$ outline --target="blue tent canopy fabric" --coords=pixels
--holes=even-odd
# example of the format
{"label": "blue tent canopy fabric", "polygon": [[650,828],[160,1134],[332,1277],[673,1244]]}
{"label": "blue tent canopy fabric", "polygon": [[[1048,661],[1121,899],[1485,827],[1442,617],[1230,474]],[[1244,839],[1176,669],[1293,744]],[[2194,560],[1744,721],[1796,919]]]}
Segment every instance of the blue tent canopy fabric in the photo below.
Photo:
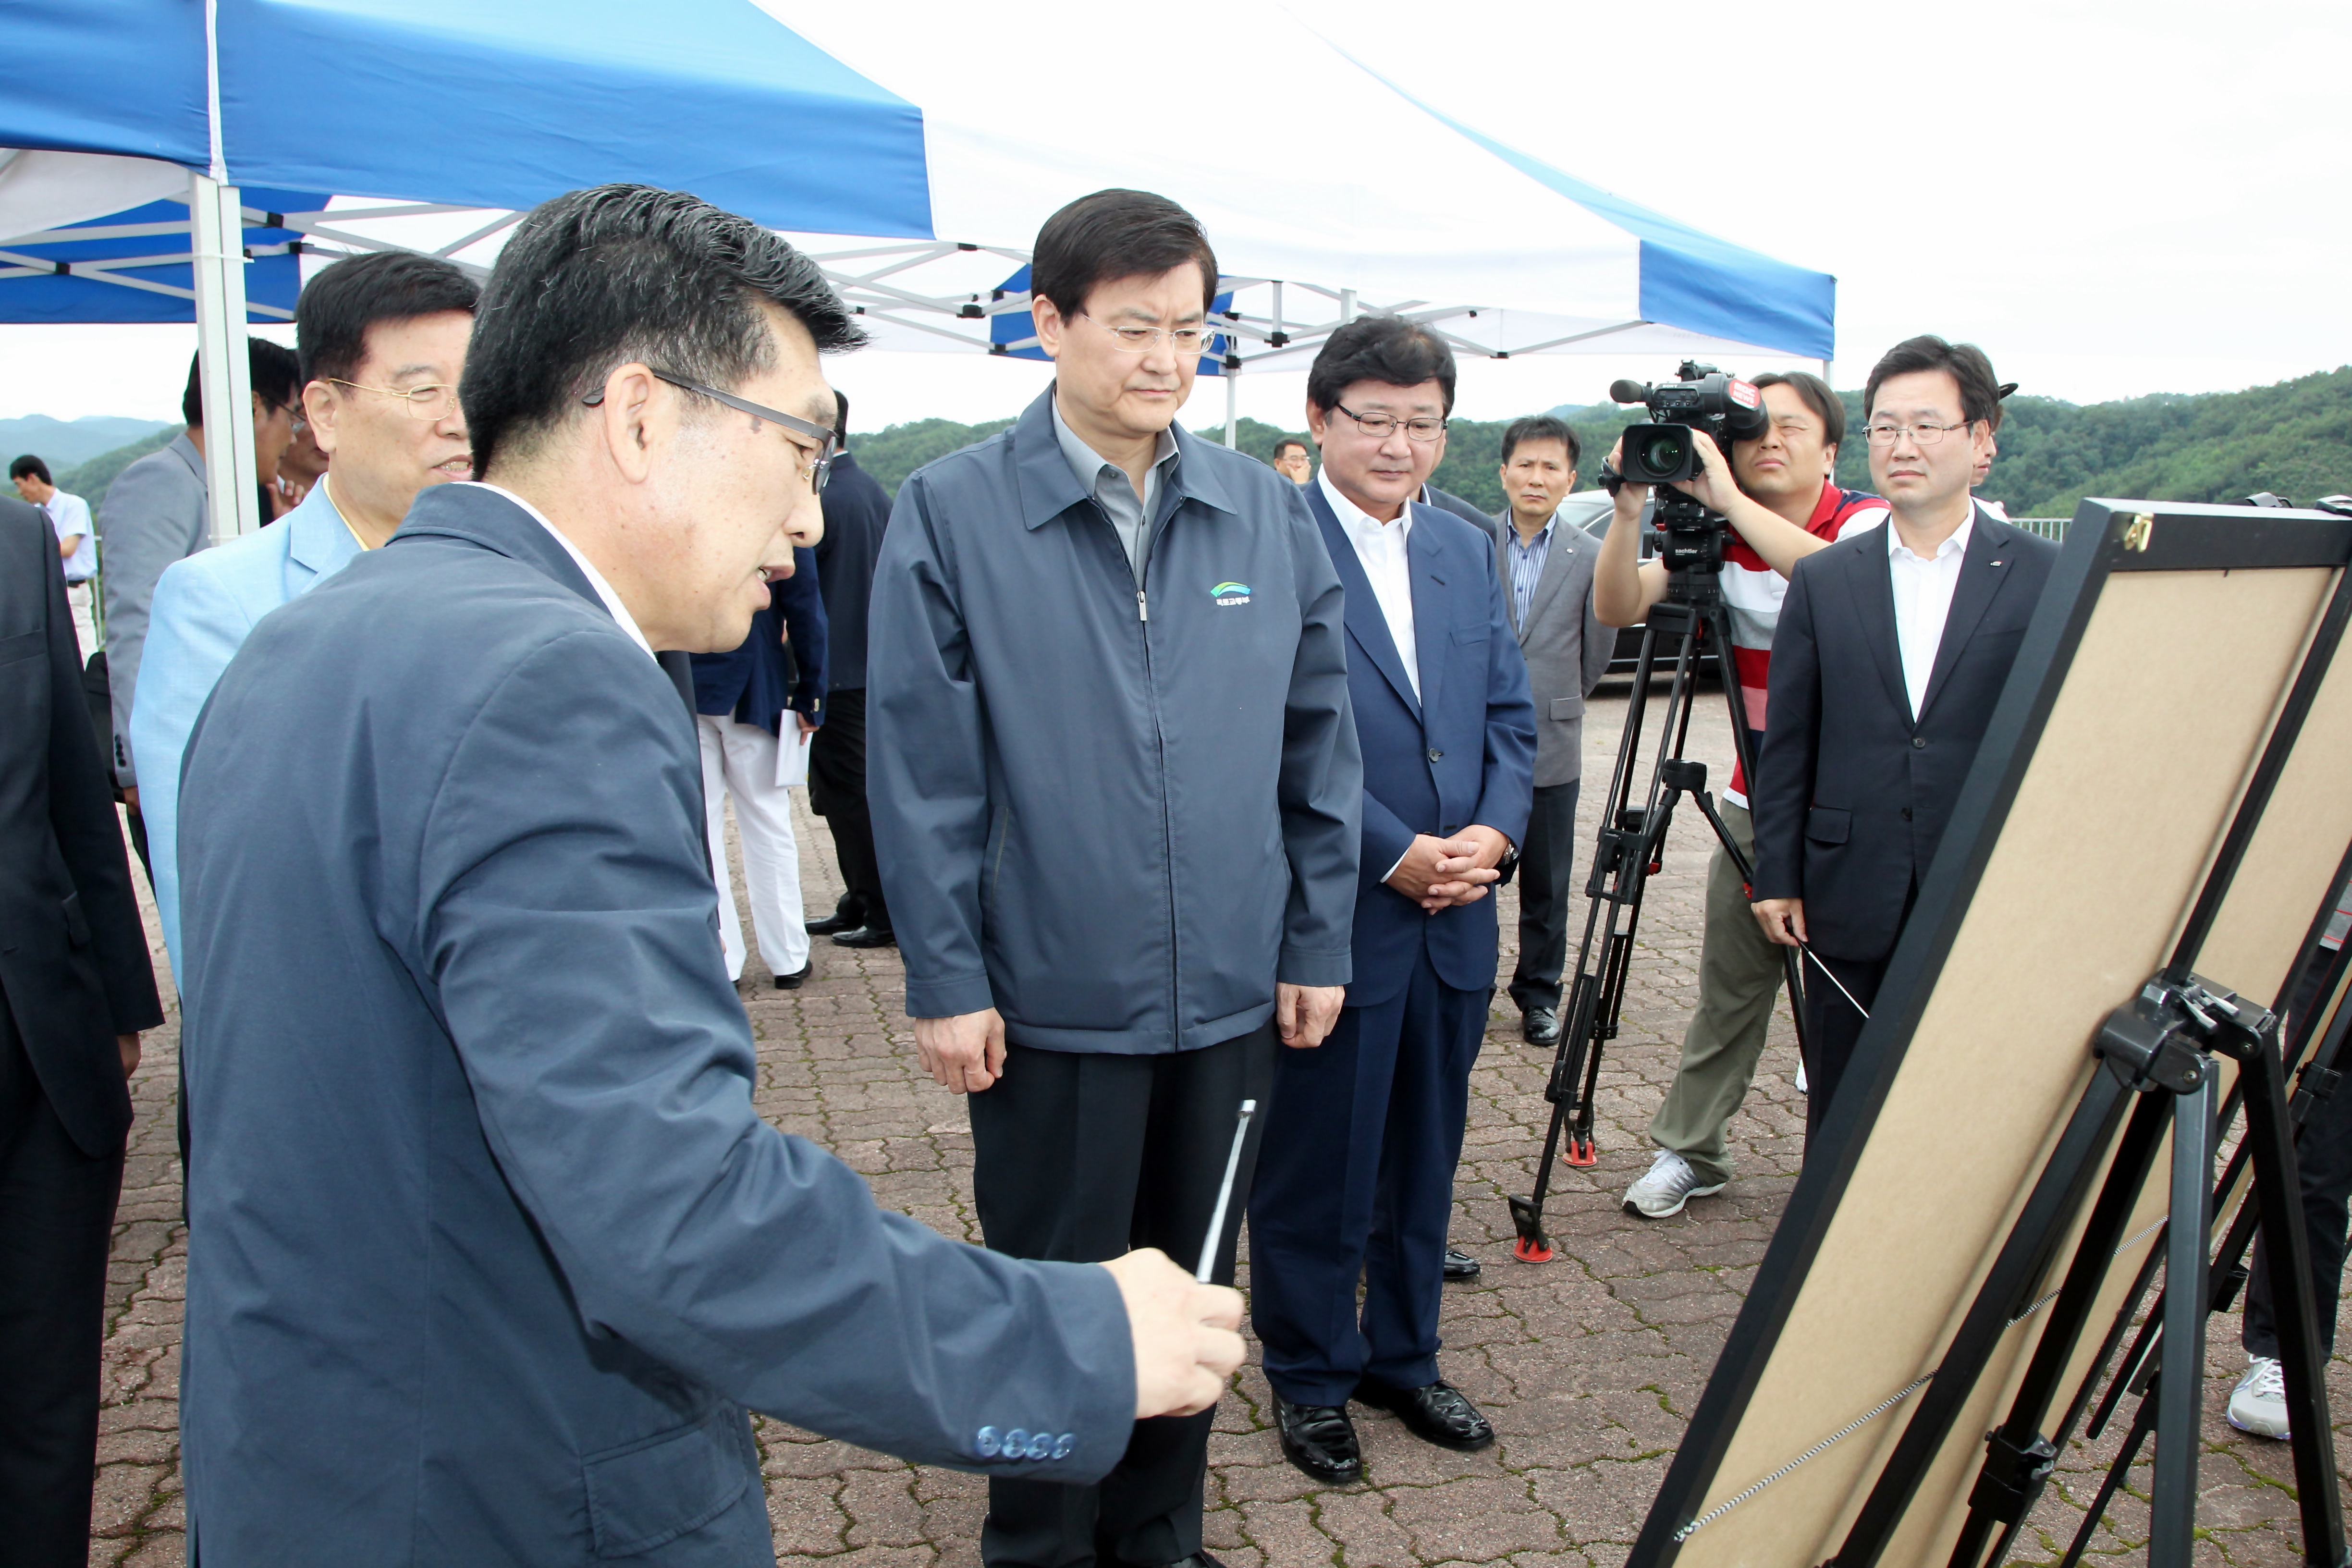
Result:
{"label": "blue tent canopy fabric", "polygon": [[[0,247],[0,321],[26,323],[110,322],[192,322],[195,320],[186,202],[165,199],[96,220],[50,230],[39,240]],[[300,286],[298,237],[267,220],[283,214],[318,211],[327,204],[322,195],[247,186],[241,194],[249,215],[257,210],[264,221],[249,222],[244,233],[248,321],[258,323],[289,320]],[[150,265],[122,268],[121,260],[143,258]],[[125,288],[120,279],[155,286]]]}
{"label": "blue tent canopy fabric", "polygon": [[[218,0],[220,134],[227,182],[493,207],[524,207],[575,187],[622,179],[687,190],[772,226],[900,237],[930,234],[929,185],[920,110],[824,54],[746,0]],[[205,7],[194,0],[14,0],[0,16],[0,38],[19,66],[0,105],[0,146],[130,154],[209,169]]]}
{"label": "blue tent canopy fabric", "polygon": [[[1044,362],[1049,358],[1038,345],[1031,317],[1024,311],[998,313],[989,318],[990,353]],[[1199,359],[1198,374],[1223,375],[1223,359],[1230,346],[1228,338],[1221,332],[1211,339],[1209,351]],[[1000,298],[1026,294],[1030,287],[1031,268],[1024,264],[992,292]],[[1213,300],[1211,306],[1212,315],[1232,309],[1233,290],[1225,287]]]}

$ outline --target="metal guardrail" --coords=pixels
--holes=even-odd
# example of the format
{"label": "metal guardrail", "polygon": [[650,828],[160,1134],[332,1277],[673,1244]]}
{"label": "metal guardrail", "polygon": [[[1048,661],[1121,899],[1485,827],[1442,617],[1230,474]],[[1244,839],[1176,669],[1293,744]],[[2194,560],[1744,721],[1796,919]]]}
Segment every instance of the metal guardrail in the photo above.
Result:
{"label": "metal guardrail", "polygon": [[2062,542],[2070,519],[2063,518],[2025,518],[2012,517],[2007,520],[2014,526],[2023,531],[2054,542]]}

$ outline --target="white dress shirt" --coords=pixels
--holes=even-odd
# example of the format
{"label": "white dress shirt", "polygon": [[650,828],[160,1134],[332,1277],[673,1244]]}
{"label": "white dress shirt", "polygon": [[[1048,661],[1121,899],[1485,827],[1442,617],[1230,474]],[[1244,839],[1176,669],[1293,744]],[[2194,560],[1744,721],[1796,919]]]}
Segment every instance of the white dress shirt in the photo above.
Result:
{"label": "white dress shirt", "polygon": [[1892,518],[1884,526],[1888,544],[1896,635],[1906,689],[1915,721],[1921,712],[1973,528],[1975,512],[1973,502],[1968,519],[1939,545],[1932,557],[1921,557],[1906,547]]}
{"label": "white dress shirt", "polygon": [[1360,510],[1332,484],[1325,468],[1316,479],[1352,545],[1367,576],[1417,701],[1420,696],[1417,652],[1412,602],[1407,549],[1411,524],[1411,508],[1408,503],[1395,521],[1382,524]]}
{"label": "white dress shirt", "polygon": [[69,539],[79,540],[71,555],[62,555],[64,578],[70,584],[85,582],[96,572],[96,540],[89,506],[83,498],[57,489],[43,508],[60,543]]}
{"label": "white dress shirt", "polygon": [[514,492],[484,481],[458,481],[478,485],[517,505],[547,531],[561,545],[581,571],[617,624],[650,657],[653,653],[648,641],[611,584],[582,552],[533,505]]}

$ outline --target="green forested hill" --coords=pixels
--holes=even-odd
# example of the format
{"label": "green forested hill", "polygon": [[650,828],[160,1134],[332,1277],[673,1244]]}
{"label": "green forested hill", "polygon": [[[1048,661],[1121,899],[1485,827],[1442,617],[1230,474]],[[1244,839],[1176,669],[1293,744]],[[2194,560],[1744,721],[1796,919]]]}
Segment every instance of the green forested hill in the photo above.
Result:
{"label": "green forested hill", "polygon": [[[1980,494],[2002,503],[2012,516],[2070,516],[2084,496],[2193,501],[2231,501],[2264,489],[2303,505],[2325,494],[2352,492],[2352,366],[2275,384],[2227,394],[2161,395],[2087,406],[2024,395],[2011,398],[2000,439],[2000,454]],[[1003,427],[1009,420],[971,426],[928,419],[857,438],[858,459],[890,489],[916,467]],[[1455,420],[1435,483],[1490,510],[1500,509],[1499,444],[1507,421]],[[1588,488],[1617,430],[1641,411],[1603,405],[1561,410],[1585,443],[1580,488]],[[1841,454],[1841,482],[1867,489],[1867,456],[1858,436],[1860,392],[1842,393],[1856,431]],[[1245,418],[1237,429],[1239,449],[1269,460],[1276,440],[1293,432]],[[1201,430],[1205,439],[1222,440],[1222,426]]]}

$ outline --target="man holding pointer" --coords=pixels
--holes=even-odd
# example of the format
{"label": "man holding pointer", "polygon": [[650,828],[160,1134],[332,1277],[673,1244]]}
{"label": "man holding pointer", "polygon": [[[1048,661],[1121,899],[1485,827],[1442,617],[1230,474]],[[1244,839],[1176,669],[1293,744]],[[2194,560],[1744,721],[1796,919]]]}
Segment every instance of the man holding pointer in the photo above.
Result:
{"label": "man holding pointer", "polygon": [[860,337],[813,263],[764,229],[678,193],[612,185],[557,198],[519,225],[482,298],[463,391],[479,482],[425,490],[394,539],[257,625],[194,727],[183,777],[183,867],[184,1017],[194,1155],[183,1424],[192,1556],[220,1562],[772,1564],[774,1549],[746,1408],[929,1465],[1090,1480],[1119,1461],[1135,1418],[1207,1408],[1241,1355],[1236,1300],[1147,1251],[1098,1266],[1019,1262],[953,1242],[877,1205],[846,1167],[756,1114],[752,1036],[719,953],[693,722],[651,649],[731,649],[817,514],[835,405],[817,358]]}

